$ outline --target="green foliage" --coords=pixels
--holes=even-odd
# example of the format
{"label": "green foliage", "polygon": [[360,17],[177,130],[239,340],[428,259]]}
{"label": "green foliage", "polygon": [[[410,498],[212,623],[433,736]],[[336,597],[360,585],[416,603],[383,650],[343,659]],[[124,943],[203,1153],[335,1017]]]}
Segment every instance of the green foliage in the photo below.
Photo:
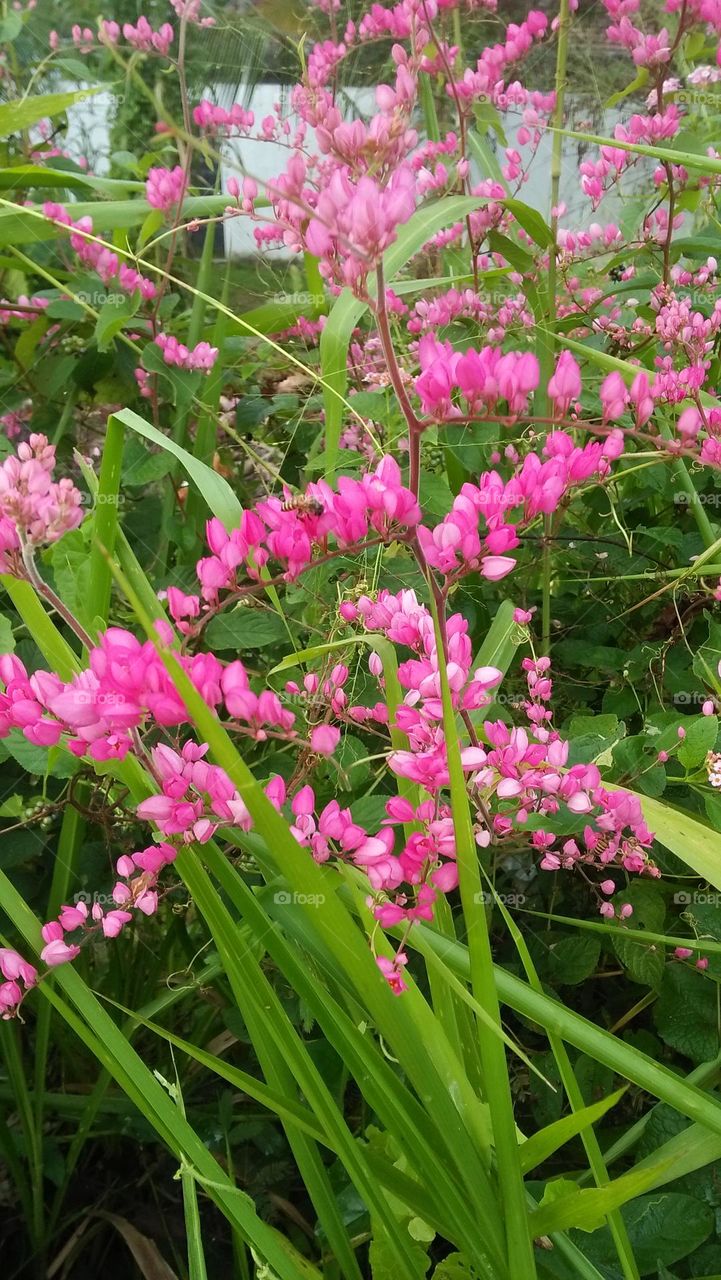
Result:
{"label": "green foliage", "polygon": [[[0,1155],[9,1275],[126,1275],[128,1263],[155,1280],[231,1275],[241,1280],[683,1280],[719,1275],[721,884],[721,797],[709,782],[707,762],[719,745],[721,633],[712,588],[721,573],[715,473],[650,450],[670,431],[671,407],[659,409],[658,433],[638,463],[630,452],[601,484],[580,484],[551,519],[538,517],[524,530],[509,583],[467,573],[443,592],[409,535],[329,553],[320,534],[311,570],[295,575],[258,561],[248,585],[167,640],[168,588],[193,593],[210,516],[232,531],[256,503],[355,478],[384,451],[394,454],[411,484],[409,416],[389,379],[387,352],[375,370],[381,286],[408,305],[467,288],[496,307],[519,297],[527,314],[508,322],[508,339],[548,360],[563,347],[584,362],[580,413],[597,417],[598,383],[609,373],[654,372],[647,349],[616,346],[597,318],[611,292],[645,324],[655,322],[663,246],[635,233],[659,194],[642,191],[620,214],[627,243],[581,264],[592,322],[579,336],[578,313],[557,307],[556,224],[518,197],[496,151],[513,145],[507,118],[489,100],[474,103],[464,144],[479,174],[500,184],[492,202],[459,184],[424,201],[398,232],[362,297],[329,289],[316,260],[225,262],[219,229],[231,198],[219,188],[221,139],[196,132],[188,106],[206,91],[208,66],[251,85],[264,58],[285,82],[323,20],[294,10],[266,0],[246,11],[216,5],[216,28],[188,28],[182,75],[126,48],[46,56],[49,15],[5,6],[0,27],[7,101],[0,103],[0,291],[8,311],[0,360],[1,460],[14,450],[14,431],[44,433],[56,444],[60,470],[82,488],[86,519],[35,555],[34,570],[0,575],[1,690],[13,668],[6,655],[70,681],[107,624],[128,628],[161,657],[186,720],[167,712],[124,759],[6,729],[0,691],[0,943],[39,957],[41,925],[67,905],[111,903],[117,863],[160,835],[137,818],[137,803],[159,789],[150,747],[179,748],[192,731],[243,798],[250,822],[217,823],[180,849],[155,915],[114,939],[95,929],[75,963],[45,972],[15,1021],[0,1022]],[[346,626],[337,607],[383,591],[411,590],[433,610],[440,649],[445,604],[466,622],[475,668],[493,666],[503,675],[486,705],[461,709],[451,696],[452,667],[441,664],[429,733],[443,732],[450,769],[439,794],[452,820],[460,885],[439,896],[433,923],[380,927],[351,843],[328,865],[298,842],[298,813],[267,798],[268,780],[314,788],[318,813],[334,802],[375,840],[386,835],[395,792],[415,808],[427,793],[386,767],[389,753],[408,749],[407,722],[397,715],[422,652]],[[538,655],[538,642],[553,657],[554,721],[570,749],[558,772],[581,766],[607,790],[628,789],[640,802],[661,876],[639,876],[619,857],[546,871],[536,834],[584,844],[587,815],[548,804],[486,837],[484,780],[461,754],[489,746],[488,720],[518,726],[528,691],[520,660]],[[420,451],[417,494],[426,525],[441,521],[466,483],[532,446],[537,424],[490,415],[428,426]],[[719,253],[714,110],[662,146],[630,149],[661,166],[682,165],[705,183],[678,196],[688,228],[668,246],[675,266],[699,265]],[[187,657],[207,650],[224,665],[242,659],[252,695],[272,691],[297,713],[295,734],[247,728],[219,718],[188,675]],[[90,95],[113,95],[111,176],[97,176],[62,153],[66,118]],[[149,303],[134,286],[119,291],[80,257],[42,202],[48,199],[93,222],[89,239],[158,290]],[[652,81],[644,68],[626,85],[614,59],[603,67],[572,29],[569,80],[597,77],[610,104],[642,106]],[[439,13],[431,41],[479,50],[497,39],[497,18],[473,9]],[[148,170],[188,163],[189,192],[177,217],[145,199]],[[425,133],[436,140],[458,126],[440,74],[420,72]],[[163,331],[219,349],[211,376],[168,363],[154,338]],[[327,760],[309,746],[315,728],[330,722],[328,684],[346,668],[339,746]],[[436,332],[460,353],[488,342],[488,321],[464,313]],[[391,74],[386,43],[373,40],[352,53],[358,81],[383,83]],[[418,366],[417,339],[393,313],[387,323],[399,353],[402,387]],[[377,966],[403,944],[407,990],[397,999]],[[536,49],[546,92],[567,30]],[[489,220],[471,256],[444,231]],[[707,34],[688,37],[685,58],[713,57]],[[421,823],[404,809],[396,837],[417,837]],[[137,4],[115,0],[113,19],[137,22]],[[95,4],[86,0],[71,19],[95,26]],[[59,133],[58,155],[37,129],[44,119]],[[719,386],[719,352],[709,347],[709,378]],[[153,0],[146,9],[156,27],[169,15]],[[518,606],[539,611],[528,624],[515,621]],[[553,797],[559,780],[544,778],[538,792]],[[595,146],[589,131],[564,133]]]}

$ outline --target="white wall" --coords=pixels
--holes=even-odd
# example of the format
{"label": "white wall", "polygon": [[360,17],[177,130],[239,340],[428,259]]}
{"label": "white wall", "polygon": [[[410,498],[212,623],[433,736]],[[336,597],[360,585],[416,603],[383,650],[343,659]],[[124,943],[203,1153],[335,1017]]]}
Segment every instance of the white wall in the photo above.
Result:
{"label": "white wall", "polygon": [[[65,146],[73,156],[87,155],[95,172],[103,174],[109,170],[109,125],[116,107],[112,95],[103,92],[74,105],[68,112],[68,131]],[[251,138],[227,140],[223,146],[222,178],[224,187],[229,177],[247,173],[257,180],[261,189],[267,180],[282,171],[288,160],[288,148],[278,143]],[[596,157],[597,147],[565,139],[560,198],[569,206],[562,225],[573,228],[585,225],[592,219],[590,203],[581,190],[578,167],[583,156]],[[273,114],[274,104],[279,101],[288,109],[290,87],[271,84],[259,84],[250,92],[234,92],[232,86],[222,85],[207,89],[204,95],[228,109],[236,99],[255,113],[254,133],[265,116]],[[519,197],[547,217],[549,213],[549,189],[552,135],[545,133],[530,167],[528,180],[518,193]],[[609,137],[622,112],[615,110],[600,112],[589,94],[570,98],[568,113],[569,127],[577,129],[582,123],[589,132],[597,131]],[[252,221],[244,216],[226,220],[224,228],[226,251],[232,257],[246,257],[256,252]],[[355,111],[366,118],[374,112],[373,88],[347,90]],[[599,220],[604,221],[620,215],[620,201],[613,197],[604,201]],[[504,120],[509,145],[514,146],[520,122],[518,115],[509,115]],[[272,250],[268,255],[273,260],[286,255],[284,250]],[[649,186],[647,172],[639,174],[636,182]],[[312,134],[309,130],[308,141],[312,149]],[[130,150],[136,140],[128,139]]]}

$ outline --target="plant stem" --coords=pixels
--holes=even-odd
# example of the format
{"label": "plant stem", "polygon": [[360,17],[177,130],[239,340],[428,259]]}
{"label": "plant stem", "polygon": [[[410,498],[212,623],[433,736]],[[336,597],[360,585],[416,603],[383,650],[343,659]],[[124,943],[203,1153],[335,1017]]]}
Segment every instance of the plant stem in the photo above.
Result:
{"label": "plant stem", "polygon": [[34,550],[31,544],[25,543],[22,549],[22,556],[28,579],[39,595],[47,601],[55,611],[66,623],[81,642],[84,648],[88,650],[93,647],[93,640],[80,623],[48,584],[39,575],[34,559]]}
{"label": "plant stem", "polygon": [[[716,540],[716,536],[683,458],[675,458],[671,465],[671,470],[679,488],[687,494],[689,500],[688,504],[692,512],[702,539],[706,548],[712,547]],[[672,432],[666,423],[660,425],[660,434],[665,439],[672,439]]]}
{"label": "plant stem", "polygon": [[375,316],[379,335],[391,382],[409,430],[410,477],[409,486],[414,495],[418,497],[420,482],[420,437],[423,427],[416,415],[410,401],[396,356],[387,315],[383,266],[380,262],[376,270],[377,287],[377,296],[375,306]]}

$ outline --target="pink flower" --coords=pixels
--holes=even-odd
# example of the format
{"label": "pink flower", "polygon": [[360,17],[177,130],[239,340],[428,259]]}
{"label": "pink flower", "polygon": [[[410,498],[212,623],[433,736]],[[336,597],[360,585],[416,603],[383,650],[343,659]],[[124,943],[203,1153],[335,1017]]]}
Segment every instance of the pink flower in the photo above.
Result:
{"label": "pink flower", "polygon": [[392,960],[384,956],[376,956],[376,963],[391,989],[393,995],[400,996],[408,987],[403,977],[402,967],[407,965],[407,955],[403,952],[399,951]]}
{"label": "pink flower", "polygon": [[0,948],[0,971],[5,979],[12,981],[22,980],[26,988],[36,985],[38,976],[37,970],[20,956],[16,951],[6,948]]}
{"label": "pink flower", "polygon": [[191,350],[174,337],[160,332],[155,339],[155,343],[162,350],[164,362],[169,365],[193,371],[198,370],[208,374],[212,370],[219,353],[218,348],[213,347],[204,341],[198,342]]}
{"label": "pink flower", "polygon": [[310,736],[310,741],[312,749],[319,754],[329,756],[333,754],[340,740],[340,730],[334,726],[324,724],[319,725],[312,729]]}
{"label": "pink flower", "polygon": [[555,371],[548,384],[548,395],[554,402],[554,411],[556,416],[565,418],[571,405],[581,394],[581,378],[579,365],[570,352],[563,350],[559,356]]}
{"label": "pink flower", "polygon": [[615,371],[607,375],[600,387],[600,396],[603,409],[604,419],[614,421],[623,415],[629,402],[629,396],[626,386],[620,373]]}
{"label": "pink flower", "polygon": [[66,944],[63,939],[59,938],[48,942],[41,952],[41,958],[48,967],[55,967],[70,962],[75,959],[80,952],[79,946]]}

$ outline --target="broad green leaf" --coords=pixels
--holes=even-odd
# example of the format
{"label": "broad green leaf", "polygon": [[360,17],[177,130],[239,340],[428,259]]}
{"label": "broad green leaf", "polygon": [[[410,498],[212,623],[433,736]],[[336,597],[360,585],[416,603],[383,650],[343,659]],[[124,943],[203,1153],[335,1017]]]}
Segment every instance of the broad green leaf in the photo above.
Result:
{"label": "broad green leaf", "polygon": [[[58,234],[57,224],[43,214],[39,206],[25,207],[19,203],[0,198],[0,245],[34,244],[40,241],[55,239]],[[152,208],[145,198],[123,200],[78,202],[73,204],[73,216],[75,220],[88,215],[92,218],[94,234],[101,237],[106,233],[142,225]],[[188,219],[220,216],[227,206],[227,196],[189,196],[184,201],[183,210]]]}
{"label": "broad green leaf", "polygon": [[[656,988],[663,978],[666,958],[664,947],[651,938],[646,942],[628,936],[623,928],[615,928],[611,933],[616,954],[632,980]],[[634,908],[630,922],[634,931],[641,934],[646,930],[654,934],[661,933],[666,911],[664,897],[656,883],[635,879],[614,901],[620,907],[626,903]]]}
{"label": "broad green leaf", "polygon": [[95,326],[95,341],[99,351],[104,352],[110,348],[116,335],[120,332],[136,313],[138,306],[139,299],[134,300],[132,295],[119,300],[109,299],[103,303],[97,318]]}
{"label": "broad green leaf", "polygon": [[[710,1236],[714,1226],[714,1209],[697,1197],[674,1192],[645,1194],[622,1210],[640,1274],[644,1276],[656,1276],[659,1262],[669,1266],[692,1253]],[[610,1274],[615,1262],[609,1234],[605,1230],[583,1242],[584,1250],[606,1275]]]}
{"label": "broad green leaf", "polygon": [[13,167],[0,167],[0,191],[11,190],[24,190],[39,188],[77,189],[81,190],[94,189],[107,194],[119,193],[135,190],[144,191],[144,184],[135,180],[112,179],[84,173],[71,169],[55,168],[49,163],[45,165],[20,165]]}
{"label": "broad green leaf", "polygon": [[719,1033],[717,1015],[717,986],[712,980],[688,966],[674,964],[667,968],[654,1010],[654,1019],[658,1033],[666,1044],[695,1063],[700,1063],[715,1056],[719,1050]]}
{"label": "broad green leaf", "polygon": [[61,93],[36,95],[0,104],[0,137],[5,137],[28,129],[42,119],[60,114],[76,103],[82,102],[101,91],[102,86],[96,86],[92,88]]}
{"label": "broad green leaf", "polygon": [[8,44],[14,42],[22,30],[23,26],[23,14],[15,10],[10,10],[6,17],[0,20],[0,44]]}
{"label": "broad green leaf", "polygon": [[540,214],[534,209],[521,201],[514,198],[506,197],[501,203],[513,214],[519,224],[540,248],[549,248],[554,242],[552,232]]}
{"label": "broad green leaf", "polygon": [[213,650],[225,650],[242,651],[246,649],[257,649],[278,643],[285,638],[285,630],[282,620],[277,614],[265,609],[261,610],[241,606],[233,611],[219,614],[209,623],[206,635],[207,642]]}
{"label": "broad green leaf", "polygon": [[637,795],[650,830],[654,832],[657,840],[676,855],[686,865],[700,877],[721,890],[721,834],[689,814],[673,808],[666,803],[647,796]]}
{"label": "broad green leaf", "polygon": [[4,614],[0,614],[0,654],[5,654],[13,652],[15,645],[12,620]]}
{"label": "broad green leaf", "polygon": [[677,752],[677,756],[681,764],[688,769],[696,768],[703,763],[709,751],[713,750],[718,733],[718,717],[715,715],[689,718],[685,726],[686,735]]}
{"label": "broad green leaf", "polygon": [[238,527],[242,513],[240,502],[226,480],[211,468],[196,458],[130,409],[121,409],[115,416],[122,424],[171,453],[180,462],[191,479],[198,488],[212,513],[219,518],[228,530]]}
{"label": "broad green leaf", "polygon": [[3,744],[7,752],[30,774],[41,777],[46,775],[48,771],[48,749],[30,742],[23,735],[20,730],[14,728],[3,738]]}

